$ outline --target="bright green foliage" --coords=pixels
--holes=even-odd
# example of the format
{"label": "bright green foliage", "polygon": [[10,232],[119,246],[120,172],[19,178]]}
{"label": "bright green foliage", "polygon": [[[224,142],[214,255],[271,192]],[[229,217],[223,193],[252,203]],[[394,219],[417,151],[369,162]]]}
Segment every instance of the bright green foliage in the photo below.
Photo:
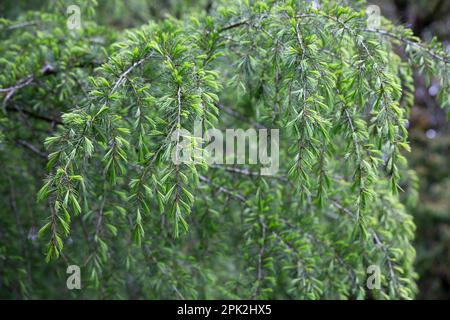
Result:
{"label": "bright green foliage", "polygon": [[[81,265],[85,289],[78,296],[104,298],[283,298],[306,299],[333,298],[413,298],[416,292],[413,241],[415,226],[399,200],[399,179],[409,172],[402,152],[409,151],[405,123],[411,101],[411,68],[440,79],[442,104],[449,106],[448,57],[437,42],[425,44],[411,36],[410,31],[382,20],[382,30],[368,29],[362,0],[346,6],[346,1],[323,1],[319,10],[302,1],[220,1],[209,14],[201,12],[182,20],[169,17],[128,32],[109,47],[115,36],[92,23],[75,32],[64,29],[64,19],[55,14],[34,14],[44,30],[23,28],[8,31],[11,22],[3,21],[1,52],[1,88],[16,88],[5,92],[1,129],[3,134],[1,159],[7,169],[1,179],[3,208],[8,206],[19,185],[28,185],[19,195],[30,198],[13,211],[21,219],[23,210],[32,212],[34,221],[43,221],[38,237],[48,245],[28,241],[22,248],[16,245],[21,236],[12,215],[1,215],[0,263],[7,274],[1,286],[15,288],[7,279],[17,279],[21,287],[17,296],[57,295],[51,288],[64,286],[65,264]],[[264,127],[280,129],[280,172],[275,176],[259,176],[259,166],[208,166],[203,158],[192,164],[174,164],[170,155],[185,138],[200,148],[195,136],[172,136],[178,127],[192,132],[197,119],[205,129]],[[18,144],[47,157],[46,153],[25,141],[44,141],[49,158],[44,186],[36,193],[44,166],[40,161],[25,162]],[[42,269],[44,249],[48,270],[57,270],[45,285],[32,283],[29,270],[23,267],[23,275],[12,274],[16,265]],[[368,266],[377,264],[381,270],[381,290],[366,288]],[[61,121],[33,117],[37,112],[61,116]],[[394,49],[398,44],[404,48],[408,60],[402,62]],[[104,60],[104,47],[109,54],[107,61],[93,71]],[[31,121],[36,134],[23,125]],[[31,199],[37,193],[38,205]]]}

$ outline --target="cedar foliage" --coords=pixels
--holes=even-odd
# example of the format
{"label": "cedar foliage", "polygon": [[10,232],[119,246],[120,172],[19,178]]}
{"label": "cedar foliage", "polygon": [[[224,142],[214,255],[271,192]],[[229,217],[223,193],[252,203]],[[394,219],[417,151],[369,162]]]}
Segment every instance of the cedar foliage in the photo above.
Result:
{"label": "cedar foliage", "polygon": [[[449,57],[438,42],[423,43],[409,30],[383,19],[380,29],[368,28],[365,1],[322,1],[319,9],[305,1],[220,1],[215,3],[209,13],[199,11],[182,20],[170,17],[118,34],[89,20],[95,9],[94,1],[81,1],[83,28],[69,31],[66,26],[65,1],[59,1],[47,12],[30,12],[13,21],[0,20],[0,92],[3,96],[0,120],[2,173],[0,180],[2,213],[0,217],[0,265],[2,271],[0,297],[19,297],[171,298],[412,299],[416,293],[413,240],[415,225],[399,199],[399,191],[415,197],[416,181],[402,153],[409,150],[406,120],[413,98],[412,71],[416,70],[439,81],[441,105],[449,106]],[[258,165],[237,166],[209,165],[203,160],[193,164],[173,164],[171,154],[182,139],[170,139],[177,127],[192,131],[196,119],[205,128],[280,128],[280,172],[275,176],[261,176]],[[77,263],[82,269],[82,292],[68,292],[65,288],[65,266]],[[366,288],[367,266],[378,265],[381,269],[381,290]]]}

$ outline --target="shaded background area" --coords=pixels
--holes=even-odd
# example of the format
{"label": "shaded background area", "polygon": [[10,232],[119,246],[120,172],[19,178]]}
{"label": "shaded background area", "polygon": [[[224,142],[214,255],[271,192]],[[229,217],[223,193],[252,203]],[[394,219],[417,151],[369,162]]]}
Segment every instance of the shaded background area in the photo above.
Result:
{"label": "shaded background area", "polygon": [[[415,245],[417,250],[416,269],[420,276],[418,284],[420,289],[418,299],[450,299],[450,167],[449,163],[450,149],[450,125],[446,112],[440,108],[436,100],[436,96],[439,89],[433,82],[427,86],[423,77],[415,74],[415,86],[414,101],[409,120],[409,129],[412,152],[407,155],[411,166],[418,175],[420,189],[417,202],[413,203],[405,200],[408,210],[413,214],[417,229]],[[119,29],[129,28],[141,25],[153,19],[160,19],[169,14],[177,17],[181,17],[199,9],[209,10],[214,4],[213,0],[99,0],[96,18],[99,23]],[[368,3],[379,5],[382,14],[397,23],[411,28],[415,34],[423,39],[428,40],[434,35],[450,49],[450,0],[372,0]],[[52,4],[52,0],[1,0],[0,5],[0,17],[13,18],[27,10],[38,10]]]}
{"label": "shaded background area", "polygon": [[[436,85],[426,86],[424,78],[415,74],[414,79],[415,86],[414,101],[410,116],[409,130],[412,152],[407,155],[411,166],[416,172],[419,178],[419,187],[418,202],[414,205],[409,205],[408,210],[413,214],[417,229],[415,245],[417,252],[416,267],[419,274],[419,299],[450,299],[450,167],[449,163],[450,155],[450,125],[446,112],[440,108],[435,98],[439,89]],[[379,5],[382,14],[397,23],[411,28],[415,34],[425,40],[429,40],[435,35],[450,51],[450,0],[379,0],[369,2]]]}

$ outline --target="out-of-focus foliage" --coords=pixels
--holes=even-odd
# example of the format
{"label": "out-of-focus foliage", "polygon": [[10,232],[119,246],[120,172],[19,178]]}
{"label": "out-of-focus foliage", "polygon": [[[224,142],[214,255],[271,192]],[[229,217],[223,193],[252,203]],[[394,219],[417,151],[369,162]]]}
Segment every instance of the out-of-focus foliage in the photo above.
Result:
{"label": "out-of-focus foliage", "polygon": [[[91,17],[99,24],[119,29],[136,27],[145,24],[150,20],[159,20],[170,15],[179,18],[203,10],[211,10],[214,5],[214,1],[210,0],[117,0],[97,0],[96,13],[95,17]],[[9,18],[13,18],[29,10],[35,10],[50,9],[59,4],[57,0],[21,0],[17,1],[2,1],[0,4],[0,10],[2,17]],[[72,4],[78,3],[74,0]],[[66,2],[66,7],[70,4]],[[64,12],[65,6],[61,12]]]}
{"label": "out-of-focus foliage", "polygon": [[414,214],[415,222],[418,226],[419,233],[415,243],[418,252],[416,264],[420,271],[421,297],[428,299],[445,299],[449,298],[450,284],[450,182],[449,166],[450,150],[450,135],[443,130],[431,139],[419,130],[414,130],[411,135],[411,139],[414,146],[414,155],[410,157],[411,164],[420,178],[419,202],[415,205],[409,207]]}
{"label": "out-of-focus foliage", "polygon": [[[450,125],[445,110],[441,110],[436,95],[438,87],[434,81],[430,84],[426,82],[420,73],[415,73],[414,78],[414,103],[409,122],[410,137],[412,152],[407,155],[411,167],[416,170],[419,179],[420,191],[417,195],[417,201],[408,202],[408,210],[415,218],[417,229],[415,244],[417,251],[416,267],[419,274],[419,298],[426,299],[450,299],[450,241],[448,237],[450,206],[450,190],[448,186],[450,175],[449,155]],[[382,13],[397,22],[411,27],[415,34],[425,39],[429,39],[436,35],[449,51],[450,45],[450,2],[445,0],[422,0],[418,1],[396,0],[382,0],[376,2],[381,8]]]}

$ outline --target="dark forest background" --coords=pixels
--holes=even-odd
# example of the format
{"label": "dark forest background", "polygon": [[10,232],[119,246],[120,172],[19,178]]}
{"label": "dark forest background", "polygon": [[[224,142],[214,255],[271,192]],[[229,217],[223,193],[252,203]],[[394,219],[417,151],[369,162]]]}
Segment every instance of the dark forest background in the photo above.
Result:
{"label": "dark forest background", "polygon": [[[416,269],[419,274],[419,299],[450,299],[450,167],[448,162],[450,154],[450,126],[446,112],[439,107],[436,98],[438,88],[433,84],[426,86],[424,78],[415,75],[415,102],[410,114],[409,129],[412,152],[407,154],[411,167],[418,174],[420,190],[417,201],[410,202],[404,197],[409,210],[413,215],[417,228],[415,245],[417,250]],[[177,17],[181,17],[201,8],[208,10],[215,4],[212,0],[99,0],[96,15],[96,20],[119,30],[138,26],[152,19],[160,19],[169,14]],[[426,41],[436,35],[450,51],[450,0],[378,0],[368,2],[380,6],[382,15],[413,30],[415,34]],[[0,0],[0,17],[13,18],[28,10],[41,9],[49,5],[50,0]]]}

